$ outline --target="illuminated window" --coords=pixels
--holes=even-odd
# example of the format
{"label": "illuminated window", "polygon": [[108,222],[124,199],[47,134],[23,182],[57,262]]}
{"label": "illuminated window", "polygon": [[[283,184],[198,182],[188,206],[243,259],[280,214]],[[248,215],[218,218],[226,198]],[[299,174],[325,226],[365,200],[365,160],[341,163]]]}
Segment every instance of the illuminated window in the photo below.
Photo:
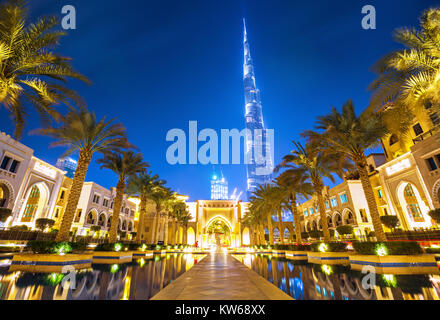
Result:
{"label": "illuminated window", "polygon": [[304,211],[304,216],[307,216],[308,215],[308,211],[306,208]]}
{"label": "illuminated window", "polygon": [[389,140],[389,144],[390,146],[393,145],[399,141],[396,135],[393,134],[390,138]]}
{"label": "illuminated window", "polygon": [[325,205],[326,209],[329,209],[330,207],[329,201],[325,201]]}
{"label": "illuminated window", "polygon": [[310,215],[313,215],[314,211],[313,208],[309,208]]}
{"label": "illuminated window", "polygon": [[378,198],[381,199],[383,198],[383,194],[381,189],[379,189],[377,190]]}
{"label": "illuminated window", "polygon": [[338,204],[338,203],[336,198],[332,198],[331,201],[331,205],[332,207],[336,207]]}
{"label": "illuminated window", "polygon": [[342,204],[344,204],[348,202],[347,196],[344,192],[344,194],[340,195],[340,200]]}
{"label": "illuminated window", "polygon": [[404,197],[407,204],[407,212],[411,219],[415,222],[424,222],[425,220],[421,212],[415,193],[411,184],[407,184],[404,190]]}
{"label": "illuminated window", "polygon": [[37,210],[40,197],[40,191],[38,187],[34,186],[31,190],[30,194],[28,198],[26,206],[23,215],[21,222],[30,222],[34,216]]}

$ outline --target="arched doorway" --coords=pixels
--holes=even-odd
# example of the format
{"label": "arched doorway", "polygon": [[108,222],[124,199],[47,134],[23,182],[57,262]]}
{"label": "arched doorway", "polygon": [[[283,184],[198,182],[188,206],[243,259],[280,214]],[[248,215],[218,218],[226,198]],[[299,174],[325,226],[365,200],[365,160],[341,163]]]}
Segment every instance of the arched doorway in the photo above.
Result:
{"label": "arched doorway", "polygon": [[333,223],[335,227],[341,226],[343,224],[341,216],[337,211],[335,214],[334,212],[333,219]]}
{"label": "arched doorway", "polygon": [[98,224],[100,226],[103,228],[107,227],[106,226],[106,224],[107,220],[106,217],[104,213],[101,213],[99,217]]}
{"label": "arched doorway", "polygon": [[10,192],[8,188],[5,184],[0,183],[0,208],[8,208],[9,206]]}
{"label": "arched doorway", "polygon": [[285,228],[284,233],[284,238],[285,242],[289,242],[291,238],[291,236],[290,232],[288,228]]}
{"label": "arched doorway", "polygon": [[273,235],[274,239],[275,244],[276,243],[280,243],[281,241],[281,237],[280,232],[278,228],[275,228],[274,231]]}
{"label": "arched doorway", "polygon": [[243,229],[242,236],[242,241],[243,241],[242,245],[250,245],[250,232],[248,227],[246,227]]}
{"label": "arched doorway", "polygon": [[220,218],[216,218],[211,220],[209,224],[207,225],[206,230],[207,235],[205,244],[209,247],[228,247],[232,245],[232,241],[231,236],[232,231],[229,225],[225,220]]}
{"label": "arched doorway", "polygon": [[44,183],[37,183],[31,187],[28,193],[25,206],[22,214],[21,221],[25,223],[34,221],[34,220],[42,215],[45,208],[47,204],[49,197],[49,191],[47,187]]}
{"label": "arched doorway", "polygon": [[187,230],[187,244],[190,245],[194,245],[195,243],[195,233],[193,228],[191,227],[190,226]]}
{"label": "arched doorway", "polygon": [[88,214],[86,218],[86,224],[92,225],[96,225],[95,224],[97,220],[97,214],[95,210],[91,210]]}

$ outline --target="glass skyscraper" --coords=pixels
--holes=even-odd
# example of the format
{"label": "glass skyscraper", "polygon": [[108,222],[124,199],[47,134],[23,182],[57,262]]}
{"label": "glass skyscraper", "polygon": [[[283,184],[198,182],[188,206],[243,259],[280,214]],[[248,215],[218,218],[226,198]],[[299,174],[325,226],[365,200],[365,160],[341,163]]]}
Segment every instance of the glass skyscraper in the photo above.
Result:
{"label": "glass skyscraper", "polygon": [[262,111],[262,106],[259,89],[256,86],[253,63],[250,52],[250,48],[247,35],[246,23],[243,19],[244,25],[244,80],[245,102],[245,119],[247,132],[246,139],[247,176],[247,196],[250,197],[258,185],[272,182],[273,162],[271,148],[273,148],[268,140],[267,130],[265,129]]}
{"label": "glass skyscraper", "polygon": [[211,200],[229,200],[228,191],[228,183],[226,179],[224,178],[223,173],[221,177],[218,176],[214,173],[212,177],[211,184]]}
{"label": "glass skyscraper", "polygon": [[77,161],[69,157],[63,157],[65,158],[60,158],[57,160],[56,167],[64,171],[66,171],[66,176],[73,179],[77,166]]}

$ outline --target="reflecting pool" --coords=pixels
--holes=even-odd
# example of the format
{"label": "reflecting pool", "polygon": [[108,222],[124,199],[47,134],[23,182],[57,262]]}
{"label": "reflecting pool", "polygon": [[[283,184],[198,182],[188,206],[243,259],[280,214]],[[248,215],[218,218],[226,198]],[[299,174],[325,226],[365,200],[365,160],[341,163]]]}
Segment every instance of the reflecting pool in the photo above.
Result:
{"label": "reflecting pool", "polygon": [[201,260],[205,255],[187,254],[176,254],[156,255],[149,258],[134,259],[131,263],[108,265],[92,265],[92,269],[82,270],[76,273],[75,280],[70,281],[68,275],[54,273],[50,274],[21,272],[9,272],[7,266],[0,267],[0,300],[145,300],[149,299]]}
{"label": "reflecting pool", "polygon": [[334,266],[313,264],[281,258],[277,258],[270,255],[252,254],[234,255],[234,257],[285,292],[295,299],[300,300],[440,300],[440,275],[377,275],[374,284],[369,278],[367,282],[375,285],[364,289],[362,282],[365,275],[360,272],[351,270],[349,266]]}

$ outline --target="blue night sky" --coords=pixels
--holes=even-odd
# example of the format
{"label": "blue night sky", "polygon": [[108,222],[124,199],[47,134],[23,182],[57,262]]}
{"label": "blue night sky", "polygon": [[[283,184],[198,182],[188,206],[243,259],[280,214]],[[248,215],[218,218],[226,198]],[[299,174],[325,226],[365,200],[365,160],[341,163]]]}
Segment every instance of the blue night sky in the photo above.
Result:
{"label": "blue night sky", "polygon": [[[404,26],[418,26],[418,19],[423,10],[431,6],[440,5],[438,1],[409,0],[391,1],[316,1],[260,0],[249,1],[229,0],[128,0],[122,1],[98,0],[90,1],[38,0],[31,3],[31,15],[52,14],[61,15],[61,8],[70,3],[77,9],[77,30],[70,30],[58,51],[73,58],[75,67],[93,81],[91,86],[72,81],[72,87],[80,93],[98,116],[116,117],[127,126],[130,141],[139,147],[153,170],[164,178],[175,191],[189,195],[191,200],[209,198],[212,165],[168,165],[165,152],[170,144],[165,138],[169,129],[180,128],[188,133],[188,121],[197,120],[199,129],[211,128],[220,133],[220,129],[244,128],[242,17],[246,17],[250,44],[255,67],[257,85],[261,91],[265,127],[275,129],[275,165],[291,150],[291,141],[299,139],[299,132],[313,127],[316,116],[326,114],[332,105],[339,107],[349,98],[353,99],[359,111],[368,105],[369,97],[367,86],[375,78],[369,69],[381,56],[401,46],[392,40],[392,30]],[[34,149],[37,157],[54,164],[57,158],[64,152],[64,148],[48,148],[51,138],[26,135],[21,141]],[[231,192],[235,188],[246,191],[246,170],[244,165],[221,166]],[[89,170],[87,179],[108,187],[116,184],[116,176],[110,171],[101,171],[94,161]],[[368,4],[375,5],[377,12],[377,30],[363,30],[361,8]],[[0,129],[11,134],[13,129],[6,111],[2,109],[0,113]],[[30,111],[27,132],[39,126],[38,117]]]}

